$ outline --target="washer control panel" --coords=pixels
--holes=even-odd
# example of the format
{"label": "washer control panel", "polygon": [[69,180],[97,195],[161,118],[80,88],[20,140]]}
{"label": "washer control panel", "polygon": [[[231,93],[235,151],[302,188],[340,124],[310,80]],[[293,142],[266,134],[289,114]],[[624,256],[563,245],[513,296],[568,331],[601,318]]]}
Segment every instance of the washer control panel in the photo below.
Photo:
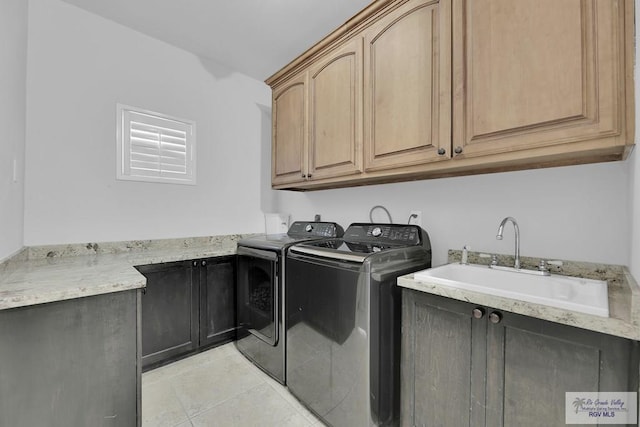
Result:
{"label": "washer control panel", "polygon": [[420,227],[413,225],[377,224],[352,224],[345,232],[344,239],[350,241],[376,242],[389,244],[410,245],[416,245],[421,244],[421,231]]}
{"label": "washer control panel", "polygon": [[287,234],[292,237],[307,237],[311,236],[318,237],[342,237],[343,231],[341,226],[332,222],[308,222],[296,221],[290,227]]}

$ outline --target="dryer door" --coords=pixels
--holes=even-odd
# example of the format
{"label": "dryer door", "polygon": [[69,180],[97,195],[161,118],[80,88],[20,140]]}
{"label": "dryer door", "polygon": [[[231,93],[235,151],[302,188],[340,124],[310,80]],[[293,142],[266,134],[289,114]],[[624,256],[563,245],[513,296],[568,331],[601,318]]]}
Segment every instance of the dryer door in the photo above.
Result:
{"label": "dryer door", "polygon": [[238,247],[237,253],[238,257],[237,280],[237,320],[238,332],[247,331],[269,345],[276,346],[279,339],[279,329],[277,325],[277,317],[279,308],[278,277],[278,253],[276,252],[243,247]]}

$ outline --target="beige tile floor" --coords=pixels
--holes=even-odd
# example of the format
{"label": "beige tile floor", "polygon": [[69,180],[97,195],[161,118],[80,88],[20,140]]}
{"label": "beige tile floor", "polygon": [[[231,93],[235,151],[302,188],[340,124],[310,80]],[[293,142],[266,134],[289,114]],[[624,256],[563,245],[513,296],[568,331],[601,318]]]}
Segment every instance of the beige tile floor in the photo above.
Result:
{"label": "beige tile floor", "polygon": [[281,385],[262,372],[238,352],[232,342],[142,374],[142,425],[152,427],[204,427],[227,426],[248,427],[255,426],[272,427],[320,427],[324,426]]}

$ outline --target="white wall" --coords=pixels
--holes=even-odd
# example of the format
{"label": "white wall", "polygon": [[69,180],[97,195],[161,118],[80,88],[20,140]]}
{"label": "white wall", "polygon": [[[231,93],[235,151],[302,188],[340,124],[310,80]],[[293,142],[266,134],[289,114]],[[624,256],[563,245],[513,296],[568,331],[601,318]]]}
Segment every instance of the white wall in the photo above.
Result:
{"label": "white wall", "polygon": [[[27,127],[25,213],[25,245],[195,236],[260,231],[264,226],[260,205],[261,193],[260,177],[262,125],[262,111],[258,104],[270,106],[270,91],[266,85],[213,63],[203,62],[193,55],[57,0],[30,0],[27,94]],[[197,121],[197,186],[116,181],[116,106],[117,102]]]}
{"label": "white wall", "polygon": [[[630,161],[341,189],[301,193],[270,190],[270,130],[269,119],[270,91],[264,84],[199,59],[190,54],[56,0],[30,0],[29,5],[29,45],[27,91],[27,155],[25,201],[25,245],[173,237],[261,231],[263,226],[262,212],[291,212],[293,219],[311,219],[316,212],[345,226],[356,221],[368,221],[369,208],[380,203],[389,208],[396,222],[406,222],[410,210],[423,210],[423,227],[430,233],[434,250],[434,264],[445,263],[447,250],[469,244],[475,250],[512,253],[513,231],[509,228],[503,241],[494,240],[499,221],[508,214],[517,218],[522,232],[522,255],[630,265],[636,277],[640,276],[640,195],[640,164],[633,153]],[[115,107],[116,101],[197,121],[198,130],[198,183],[196,187],[115,181]],[[0,222],[7,230],[20,229],[16,220]],[[379,211],[374,220],[385,220]],[[2,197],[10,192],[0,189]]]}
{"label": "white wall", "polygon": [[[637,280],[640,280],[640,159],[638,159],[638,148],[636,147],[632,153],[629,160],[629,183],[630,223],[630,260],[629,267],[632,274]],[[636,34],[635,57],[636,57],[634,74],[635,78],[636,134],[635,140],[636,144],[640,144],[640,69],[637,59],[640,55],[639,37],[636,29]],[[640,0],[635,0],[635,11],[636,23],[640,22]]]}
{"label": "white wall", "polygon": [[[445,264],[448,249],[460,249],[467,243],[475,250],[511,254],[514,250],[514,233],[510,224],[505,231],[504,240],[498,242],[495,237],[499,223],[506,215],[515,217],[520,227],[521,255],[629,265],[629,239],[628,168],[626,162],[608,163],[451,178],[303,193],[287,192],[280,198],[279,211],[290,212],[295,219],[312,219],[314,213],[321,213],[323,220],[335,221],[345,226],[358,221],[368,222],[370,208],[379,204],[387,206],[395,223],[406,223],[411,210],[423,210],[423,226],[431,237],[434,265]],[[387,222],[386,215],[377,209],[374,213],[374,221]]]}
{"label": "white wall", "polygon": [[[630,257],[629,266],[631,274],[638,280],[640,280],[640,189],[640,162],[637,157],[638,153],[637,146],[632,153],[629,160],[629,193],[630,215]],[[636,144],[640,143],[636,137]],[[636,122],[640,121],[636,117]],[[638,98],[636,102],[640,101]]]}
{"label": "white wall", "polygon": [[[0,261],[22,248],[23,244],[24,182],[25,110],[27,35],[27,2],[23,0],[3,0],[0,4],[0,145]],[[17,166],[17,183],[13,180],[14,159]]]}

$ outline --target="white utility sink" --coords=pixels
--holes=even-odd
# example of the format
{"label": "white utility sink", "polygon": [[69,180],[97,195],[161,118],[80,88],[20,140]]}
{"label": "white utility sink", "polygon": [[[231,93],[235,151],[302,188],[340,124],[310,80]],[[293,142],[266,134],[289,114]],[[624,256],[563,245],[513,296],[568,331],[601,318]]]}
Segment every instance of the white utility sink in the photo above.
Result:
{"label": "white utility sink", "polygon": [[607,283],[602,281],[554,275],[544,276],[525,274],[520,272],[491,269],[486,266],[467,264],[453,263],[418,272],[413,275],[416,280],[518,300],[525,301],[609,318]]}

